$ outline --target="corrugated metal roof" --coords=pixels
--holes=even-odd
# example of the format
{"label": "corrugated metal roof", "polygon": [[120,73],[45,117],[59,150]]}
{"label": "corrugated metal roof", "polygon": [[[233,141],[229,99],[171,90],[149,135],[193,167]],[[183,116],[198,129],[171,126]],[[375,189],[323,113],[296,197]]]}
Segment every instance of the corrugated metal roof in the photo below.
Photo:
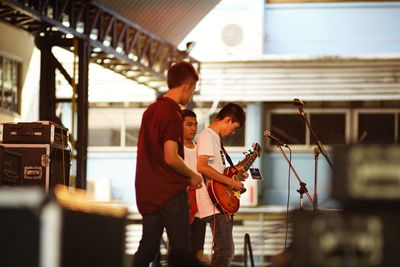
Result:
{"label": "corrugated metal roof", "polygon": [[203,17],[222,0],[127,0],[97,0],[98,2],[122,15],[169,42],[177,46],[183,39]]}
{"label": "corrugated metal roof", "polygon": [[291,101],[296,98],[312,101],[382,100],[400,100],[400,57],[392,58],[351,58],[329,57],[327,58],[299,59],[278,60],[274,59],[265,60],[218,62],[202,62],[201,85],[200,95],[195,96],[195,101]]}

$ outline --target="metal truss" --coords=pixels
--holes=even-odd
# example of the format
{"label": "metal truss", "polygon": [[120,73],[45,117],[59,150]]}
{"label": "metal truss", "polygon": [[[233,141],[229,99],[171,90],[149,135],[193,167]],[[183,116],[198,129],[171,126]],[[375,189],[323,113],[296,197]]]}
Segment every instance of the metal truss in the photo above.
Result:
{"label": "metal truss", "polygon": [[0,0],[0,20],[11,24],[39,36],[45,36],[49,33],[60,33],[65,38],[75,37],[88,41],[91,47],[90,61],[101,65],[128,78],[157,90],[166,89],[166,72],[170,65],[175,62],[185,60],[193,63],[196,68],[200,71],[200,62],[192,58],[184,51],[180,51],[176,47],[138,25],[96,2],[87,0]]}

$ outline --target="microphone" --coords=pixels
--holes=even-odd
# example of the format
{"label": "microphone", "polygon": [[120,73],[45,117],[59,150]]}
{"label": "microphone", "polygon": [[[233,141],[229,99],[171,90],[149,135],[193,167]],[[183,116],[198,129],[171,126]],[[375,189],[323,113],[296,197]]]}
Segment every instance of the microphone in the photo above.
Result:
{"label": "microphone", "polygon": [[277,137],[273,136],[269,130],[265,130],[263,134],[268,137],[275,141],[275,142],[281,146],[283,146],[288,148],[290,147],[286,144],[280,141]]}
{"label": "microphone", "polygon": [[297,106],[298,109],[301,115],[303,116],[305,115],[303,110],[304,102],[302,100],[295,98],[293,102],[294,105]]}
{"label": "microphone", "polygon": [[304,104],[304,102],[302,100],[295,98],[293,102],[294,105],[299,106],[303,106]]}

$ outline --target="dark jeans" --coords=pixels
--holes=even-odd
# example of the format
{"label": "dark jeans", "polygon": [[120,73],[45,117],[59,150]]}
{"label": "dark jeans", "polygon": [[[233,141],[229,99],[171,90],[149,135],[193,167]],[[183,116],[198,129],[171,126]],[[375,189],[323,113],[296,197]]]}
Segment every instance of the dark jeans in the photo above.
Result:
{"label": "dark jeans", "polygon": [[143,215],[142,228],[142,237],[137,252],[135,253],[132,266],[137,267],[147,267],[149,263],[153,261],[156,254],[159,249],[161,236],[165,227],[169,242],[169,253],[168,262],[170,267],[185,267],[190,266],[189,260],[190,258],[190,227],[188,211],[188,203],[186,190],[184,191],[168,201],[167,205],[158,212],[150,214]]}
{"label": "dark jeans", "polygon": [[211,267],[222,267],[229,266],[234,256],[234,246],[232,230],[233,230],[233,224],[232,220],[228,220],[226,216],[220,213],[203,218],[206,222],[210,223],[211,230],[213,234],[213,250],[214,252],[212,256],[211,263]]}
{"label": "dark jeans", "polygon": [[193,256],[195,259],[197,251],[205,249],[204,248],[205,237],[206,227],[206,222],[202,220],[201,220],[197,217],[195,217],[191,225],[191,244]]}

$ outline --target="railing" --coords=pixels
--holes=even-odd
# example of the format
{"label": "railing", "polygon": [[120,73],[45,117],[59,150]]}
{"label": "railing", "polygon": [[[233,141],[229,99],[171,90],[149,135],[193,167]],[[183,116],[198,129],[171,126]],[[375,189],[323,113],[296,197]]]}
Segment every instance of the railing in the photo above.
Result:
{"label": "railing", "polygon": [[[245,243],[243,237],[246,233],[253,238],[251,246],[255,267],[265,267],[270,265],[272,257],[283,251],[285,242],[286,220],[286,216],[285,207],[262,207],[258,208],[241,208],[235,216],[234,220],[233,237],[235,245],[235,258],[230,266],[243,266]],[[133,254],[136,250],[141,237],[141,215],[137,212],[132,212],[129,216],[130,222],[127,228],[126,253],[128,256]],[[210,255],[212,251],[212,234],[209,226],[207,225],[204,249],[204,253]],[[291,240],[291,226],[289,229],[288,239]],[[166,249],[162,248],[160,253],[167,254]],[[165,232],[163,238],[167,238]]]}
{"label": "railing", "polygon": [[248,253],[247,250],[249,250],[250,261],[251,263],[251,267],[253,267],[255,266],[254,263],[253,253],[251,243],[250,236],[247,232],[244,237],[244,257],[243,255],[244,261],[244,267],[247,267],[248,265],[248,261],[247,257]]}

